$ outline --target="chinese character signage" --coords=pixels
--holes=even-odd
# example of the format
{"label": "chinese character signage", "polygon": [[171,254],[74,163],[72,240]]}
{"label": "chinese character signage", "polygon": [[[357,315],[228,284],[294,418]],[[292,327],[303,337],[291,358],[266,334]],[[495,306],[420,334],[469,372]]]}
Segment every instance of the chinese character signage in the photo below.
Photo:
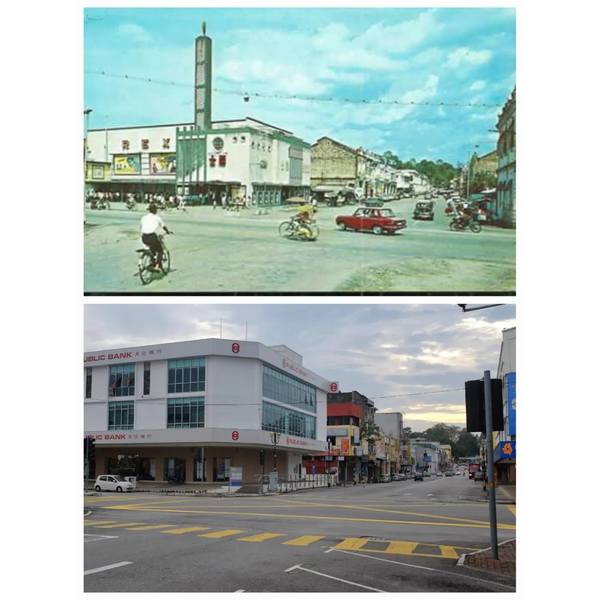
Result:
{"label": "chinese character signage", "polygon": [[134,154],[132,155],[114,155],[113,160],[113,170],[116,175],[120,175],[141,174],[141,163],[139,154]]}
{"label": "chinese character signage", "polygon": [[159,175],[166,174],[176,174],[176,153],[162,153],[160,154],[152,154],[150,157],[150,170],[151,174]]}

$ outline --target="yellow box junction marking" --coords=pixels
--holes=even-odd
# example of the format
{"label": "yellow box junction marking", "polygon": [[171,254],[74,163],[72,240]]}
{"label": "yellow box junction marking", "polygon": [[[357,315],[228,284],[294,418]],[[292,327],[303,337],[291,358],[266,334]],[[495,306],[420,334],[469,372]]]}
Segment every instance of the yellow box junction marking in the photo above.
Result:
{"label": "yellow box junction marking", "polygon": [[516,516],[516,505],[507,505],[506,507],[512,514]]}
{"label": "yellow box junction marking", "polygon": [[279,537],[282,537],[286,534],[276,533],[271,533],[267,532],[267,533],[258,534],[251,536],[240,538],[236,541],[253,542],[261,542]]}
{"label": "yellow box junction marking", "polygon": [[326,536],[310,535],[306,535],[281,543],[285,545],[298,546],[307,546],[311,544],[324,538]]}
{"label": "yellow box junction marking", "polygon": [[198,537],[208,538],[213,539],[222,538],[242,533],[244,533],[244,530],[230,529],[224,530],[216,531],[204,534],[200,534]]}
{"label": "yellow box junction marking", "polygon": [[444,558],[458,559],[460,557],[454,548],[455,547],[444,545],[439,545],[439,547],[441,551],[441,557]]}
{"label": "yellow box junction marking", "polygon": [[169,534],[178,535],[189,533],[197,531],[204,531],[210,528],[209,527],[195,526],[190,527],[184,527],[172,529],[168,529],[160,532]]}

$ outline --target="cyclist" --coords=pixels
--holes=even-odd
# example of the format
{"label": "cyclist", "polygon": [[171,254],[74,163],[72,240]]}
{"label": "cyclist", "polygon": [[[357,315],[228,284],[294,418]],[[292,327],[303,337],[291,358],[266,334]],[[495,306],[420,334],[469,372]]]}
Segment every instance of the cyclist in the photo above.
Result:
{"label": "cyclist", "polygon": [[159,237],[163,232],[169,234],[170,232],[162,220],[157,214],[157,207],[153,202],[148,207],[149,214],[144,215],[140,222],[140,229],[142,242],[149,248],[153,256],[152,270],[157,271],[162,263],[163,251],[162,243]]}
{"label": "cyclist", "polygon": [[311,204],[305,204],[300,207],[298,212],[294,218],[297,222],[303,224],[310,223],[313,218],[315,210]]}

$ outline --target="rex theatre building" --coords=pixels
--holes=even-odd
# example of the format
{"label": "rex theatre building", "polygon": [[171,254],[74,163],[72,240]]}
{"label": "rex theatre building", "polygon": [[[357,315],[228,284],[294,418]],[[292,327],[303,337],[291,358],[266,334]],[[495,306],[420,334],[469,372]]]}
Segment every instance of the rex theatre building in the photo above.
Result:
{"label": "rex theatre building", "polygon": [[280,478],[301,475],[302,456],[326,450],[326,400],[330,382],[302,366],[302,357],[285,346],[266,347],[262,343],[219,339],[205,339],[148,346],[89,352],[84,354],[84,407],[85,435],[95,439],[95,458],[90,476],[108,473],[134,474],[140,481],[173,482],[228,482],[231,467],[241,467],[243,483],[256,483],[261,475],[276,469]]}

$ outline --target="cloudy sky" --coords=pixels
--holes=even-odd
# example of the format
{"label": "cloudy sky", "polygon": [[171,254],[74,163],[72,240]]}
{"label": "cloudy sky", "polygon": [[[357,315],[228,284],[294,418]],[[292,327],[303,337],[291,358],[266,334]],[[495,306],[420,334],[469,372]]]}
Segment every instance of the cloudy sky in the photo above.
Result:
{"label": "cloudy sky", "polygon": [[[480,377],[485,368],[495,377],[503,329],[515,325],[515,306],[509,305],[463,314],[457,305],[407,305],[231,304],[215,305],[87,304],[85,308],[85,350],[113,349],[129,346],[213,337],[220,337],[221,321],[224,339],[245,339],[247,323],[248,339],[268,345],[285,344],[303,356],[305,366],[332,381],[339,381],[341,391],[356,390],[372,398],[379,410],[399,410],[405,414],[405,424],[419,431],[439,422],[465,426],[463,381]],[[440,393],[435,390],[455,390]]]}
{"label": "cloudy sky", "polygon": [[[380,8],[278,9],[96,9],[85,9],[85,106],[93,109],[90,128],[188,122],[193,119],[193,45],[203,19],[208,23],[208,33],[213,39],[213,86],[216,90],[213,97],[213,120],[224,120],[251,116],[290,130],[311,143],[326,134],[352,146],[362,146],[377,152],[392,150],[404,160],[425,158],[464,162],[476,143],[480,154],[494,148],[497,134],[493,133],[499,108],[344,103],[349,100],[449,103],[503,104],[515,83],[515,9],[405,9]],[[335,99],[335,103],[285,99],[253,98],[246,104],[241,96],[244,92]],[[161,85],[95,74],[91,71],[174,82],[179,85]]]}

